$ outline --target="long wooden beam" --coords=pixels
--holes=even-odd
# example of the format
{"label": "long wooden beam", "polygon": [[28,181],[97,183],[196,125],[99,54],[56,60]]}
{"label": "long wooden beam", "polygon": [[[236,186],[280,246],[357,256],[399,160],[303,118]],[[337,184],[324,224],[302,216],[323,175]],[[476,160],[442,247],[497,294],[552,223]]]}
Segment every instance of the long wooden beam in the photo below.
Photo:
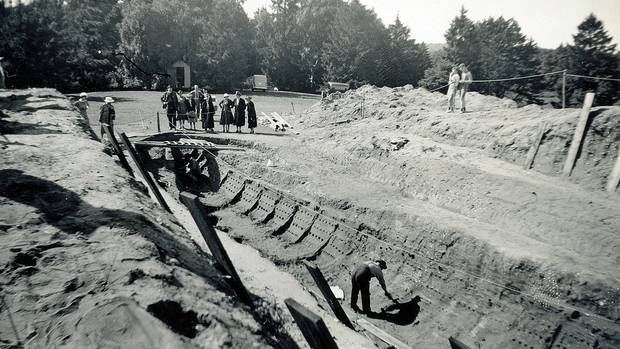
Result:
{"label": "long wooden beam", "polygon": [[198,142],[193,143],[185,142],[172,142],[150,141],[136,141],[133,143],[137,146],[146,147],[165,147],[172,148],[195,149],[202,149],[218,151],[219,150],[227,150],[244,151],[245,148],[234,146],[228,146],[207,144]]}
{"label": "long wooden beam", "polygon": [[134,174],[115,136],[109,124],[102,123],[101,125],[109,139],[115,152],[118,157],[122,167],[126,169],[131,176],[134,177]]}
{"label": "long wooden beam", "polygon": [[128,151],[131,157],[148,186],[158,202],[167,212],[171,212],[171,211],[165,200],[159,191],[158,187],[155,184],[153,179],[148,171],[146,170],[144,165],[137,152],[128,138],[124,132],[120,134],[121,139]]}
{"label": "long wooden beam", "polygon": [[362,318],[357,320],[357,324],[365,330],[382,341],[394,348],[399,349],[412,349],[407,344],[392,336],[386,332],[380,329],[368,321]]}

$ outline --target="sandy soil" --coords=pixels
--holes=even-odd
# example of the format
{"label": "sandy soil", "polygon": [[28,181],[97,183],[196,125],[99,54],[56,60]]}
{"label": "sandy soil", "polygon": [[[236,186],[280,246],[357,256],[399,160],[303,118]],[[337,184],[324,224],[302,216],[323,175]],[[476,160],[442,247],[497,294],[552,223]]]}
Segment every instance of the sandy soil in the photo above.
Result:
{"label": "sandy soil", "polygon": [[[351,253],[335,261],[320,254],[316,258],[331,282],[349,291],[349,272],[356,261],[381,256],[391,264],[386,274],[391,288],[404,301],[421,294],[424,302],[418,319],[404,325],[382,318],[370,320],[413,345],[422,348],[445,347],[447,335],[455,335],[475,347],[527,347],[614,348],[620,345],[620,288],[619,260],[620,198],[598,190],[617,154],[617,108],[596,108],[573,176],[567,180],[555,176],[567,151],[578,110],[550,111],[530,106],[519,108],[509,101],[471,95],[471,113],[448,115],[442,112],[440,96],[419,90],[363,88],[310,110],[291,120],[300,131],[300,136],[230,134],[209,136],[209,140],[245,146],[246,152],[218,152],[217,170],[221,176],[229,164],[246,177],[258,179],[291,195],[359,232],[361,238]],[[279,236],[273,236],[270,227],[245,218],[236,204],[216,212],[229,234],[253,246],[308,285],[313,285],[299,262],[305,243],[292,244]],[[520,167],[542,117],[551,123],[532,172]],[[374,285],[372,291],[376,309],[389,304]],[[391,140],[402,136],[409,141],[399,150],[392,149]],[[513,135],[509,145],[493,148],[508,132]],[[366,93],[364,117],[356,94]],[[443,132],[433,127],[443,123]],[[335,125],[345,117],[349,121]]]}
{"label": "sandy soil", "polygon": [[279,315],[282,309],[256,295],[259,308],[255,313],[238,302],[226,280],[213,265],[213,260],[196,245],[174,216],[160,209],[149,197],[144,185],[129,176],[94,138],[86,120],[82,120],[71,108],[65,97],[51,89],[0,92],[0,144],[2,151],[0,166],[0,297],[0,347],[59,348],[113,347],[118,348],[225,348],[296,347]]}

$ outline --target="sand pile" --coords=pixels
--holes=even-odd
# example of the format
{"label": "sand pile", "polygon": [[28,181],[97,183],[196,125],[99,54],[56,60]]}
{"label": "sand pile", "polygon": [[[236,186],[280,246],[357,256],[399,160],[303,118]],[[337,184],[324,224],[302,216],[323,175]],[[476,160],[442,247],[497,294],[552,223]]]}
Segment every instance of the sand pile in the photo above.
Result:
{"label": "sand pile", "polygon": [[[301,123],[300,127],[329,127],[334,123],[351,128],[351,132],[360,132],[356,128],[363,129],[363,133],[378,134],[386,130],[396,130],[402,134],[411,134],[452,145],[484,150],[486,154],[518,164],[523,164],[542,122],[547,125],[540,149],[533,165],[534,170],[555,176],[561,172],[578,118],[579,109],[545,109],[534,104],[519,108],[514,101],[470,92],[467,98],[468,113],[445,113],[446,99],[444,94],[438,92],[432,93],[424,89],[415,89],[410,86],[395,88],[379,88],[372,86],[364,87],[341,94],[333,94],[320,104],[313,107],[293,122]],[[586,135],[571,180],[589,188],[603,188],[617,156],[620,139],[620,107],[598,107],[592,109]]]}
{"label": "sand pile", "polygon": [[[173,216],[163,211],[150,199],[143,186],[131,177],[109,156],[104,153],[102,145],[92,138],[88,124],[73,111],[63,96],[52,90],[29,90],[0,92],[0,159],[0,285],[0,347],[53,348],[119,347],[128,348],[214,348],[225,347],[246,348],[269,347],[281,339],[277,319],[257,316],[239,303],[225,280],[213,265],[212,259],[197,248]],[[274,307],[259,300],[259,313],[278,314]]]}

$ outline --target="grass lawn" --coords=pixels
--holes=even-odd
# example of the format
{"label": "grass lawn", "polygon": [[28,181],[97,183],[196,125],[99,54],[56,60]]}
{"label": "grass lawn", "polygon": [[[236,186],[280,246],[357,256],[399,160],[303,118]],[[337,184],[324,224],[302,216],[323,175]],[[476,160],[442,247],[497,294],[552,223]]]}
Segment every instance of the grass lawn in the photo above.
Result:
{"label": "grass lawn", "polygon": [[[99,110],[105,96],[111,96],[115,101],[114,106],[116,113],[116,130],[128,132],[157,132],[157,113],[159,112],[162,131],[167,130],[167,119],[160,98],[164,92],[146,91],[104,91],[89,93],[89,101],[90,105],[89,114],[90,123],[95,132],[99,134]],[[256,92],[246,94],[252,96],[258,116],[263,112],[268,113],[277,112],[284,116],[294,113],[298,114],[302,113],[311,106],[320,101],[320,97],[302,94],[284,92],[278,93],[264,93]],[[216,131],[219,127],[218,123],[220,109],[215,114]],[[223,98],[221,94],[213,95],[218,103]],[[79,98],[76,94],[68,97]]]}

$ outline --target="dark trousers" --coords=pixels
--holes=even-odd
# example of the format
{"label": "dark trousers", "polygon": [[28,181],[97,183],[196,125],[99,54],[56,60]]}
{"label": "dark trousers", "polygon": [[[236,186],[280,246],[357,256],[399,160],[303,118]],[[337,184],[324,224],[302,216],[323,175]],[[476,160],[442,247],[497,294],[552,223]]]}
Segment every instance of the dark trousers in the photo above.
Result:
{"label": "dark trousers", "polygon": [[169,129],[176,129],[176,125],[177,121],[176,114],[167,114],[167,115],[169,122]]}
{"label": "dark trousers", "polygon": [[370,303],[369,280],[365,280],[365,277],[361,280],[354,275],[353,274],[352,281],[351,302],[351,306],[353,309],[357,308],[358,293],[361,292],[362,304],[362,308],[363,312],[367,313],[371,313]]}

